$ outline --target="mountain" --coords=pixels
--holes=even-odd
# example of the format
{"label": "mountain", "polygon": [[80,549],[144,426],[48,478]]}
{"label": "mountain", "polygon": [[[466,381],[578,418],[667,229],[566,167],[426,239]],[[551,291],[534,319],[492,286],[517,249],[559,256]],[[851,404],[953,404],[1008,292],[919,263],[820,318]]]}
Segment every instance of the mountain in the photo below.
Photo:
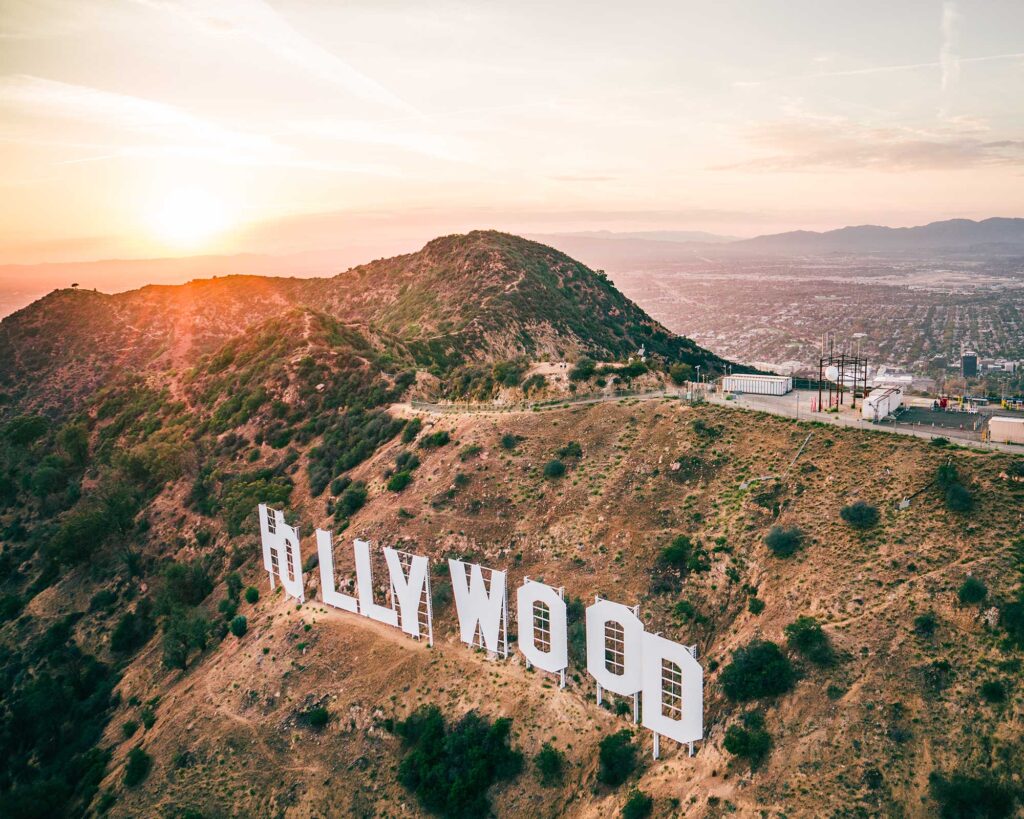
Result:
{"label": "mountain", "polygon": [[[595,817],[642,813],[647,793],[657,815],[919,816],[943,813],[1012,816],[1024,765],[1020,671],[1024,656],[1024,544],[1020,531],[1024,459],[665,397],[631,395],[686,378],[690,362],[720,368],[718,360],[660,327],[595,272],[548,247],[504,234],[483,232],[437,239],[418,253],[370,263],[330,279],[227,277],[110,295],[78,289],[59,290],[0,323],[0,817],[433,816],[468,794],[450,784],[472,778],[478,814]],[[584,602],[596,594],[639,607],[646,630],[695,648],[705,671],[705,734],[694,755],[664,738],[660,762],[650,761],[650,734],[632,725],[630,700],[608,695],[599,707],[585,666]],[[527,577],[563,586],[569,603],[569,667],[565,687],[513,654],[500,660],[463,646],[445,565],[451,557],[507,570],[510,593]],[[313,528],[334,533],[338,590],[353,588],[351,538],[395,546],[430,557],[434,646],[321,604]],[[254,512],[260,502],[279,508],[301,529],[307,600],[302,605],[267,587]],[[378,595],[388,593],[381,566],[373,566]],[[442,762],[459,750],[465,770]],[[625,361],[642,343],[653,355]]]}
{"label": "mountain", "polygon": [[747,251],[791,253],[823,253],[842,252],[865,253],[889,251],[924,251],[1002,249],[1018,252],[1024,248],[1024,218],[990,218],[980,221],[957,219],[935,222],[921,226],[906,228],[894,228],[870,225],[847,227],[825,232],[797,231],[762,236],[731,243],[728,248]]}
{"label": "mountain", "polygon": [[345,324],[359,325],[395,358],[394,364],[448,372],[454,367],[519,358],[562,359],[587,355],[602,361],[626,358],[642,346],[668,361],[702,365],[706,371],[722,367],[723,361],[687,340],[671,334],[620,293],[607,278],[551,248],[507,234],[483,231],[435,239],[418,252],[362,265],[331,278],[295,278],[232,276],[192,281],[184,285],[160,285],[112,295],[81,289],[59,289],[0,322],[0,389],[11,403],[57,412],[70,410],[117,374],[182,372],[242,333],[295,308],[310,310]]}

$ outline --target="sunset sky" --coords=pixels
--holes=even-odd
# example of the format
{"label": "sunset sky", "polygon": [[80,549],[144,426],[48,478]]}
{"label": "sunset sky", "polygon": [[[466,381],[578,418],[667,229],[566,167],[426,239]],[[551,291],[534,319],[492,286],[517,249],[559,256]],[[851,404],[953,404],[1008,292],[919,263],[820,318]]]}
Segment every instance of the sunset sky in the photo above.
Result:
{"label": "sunset sky", "polygon": [[743,236],[796,228],[821,229],[865,222],[906,225],[953,217],[1024,216],[1024,2],[599,2],[466,1],[264,2],[257,0],[4,0],[0,5],[0,264],[241,252],[282,254],[357,245],[412,248],[434,235],[487,226],[516,231],[698,229]]}

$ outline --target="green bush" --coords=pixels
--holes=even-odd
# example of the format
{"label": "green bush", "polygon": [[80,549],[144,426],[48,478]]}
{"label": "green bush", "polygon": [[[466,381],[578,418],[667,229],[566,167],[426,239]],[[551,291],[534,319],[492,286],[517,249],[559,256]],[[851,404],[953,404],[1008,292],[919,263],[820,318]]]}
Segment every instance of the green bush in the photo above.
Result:
{"label": "green bush", "polygon": [[151,611],[152,607],[148,598],[142,598],[137,605],[135,610],[123,614],[117,623],[111,635],[110,647],[115,654],[126,655],[132,654],[144,645],[152,636],[156,627]]}
{"label": "green bush", "polygon": [[935,632],[938,625],[938,619],[934,612],[929,611],[921,614],[915,618],[913,628],[916,634],[922,637],[931,637]]}
{"label": "green bush", "polygon": [[880,518],[878,510],[876,507],[864,501],[858,501],[842,508],[840,512],[840,516],[844,521],[855,529],[864,530],[871,528],[877,524]]}
{"label": "green bush", "polygon": [[623,729],[602,739],[599,745],[599,768],[597,777],[600,782],[615,788],[625,782],[637,767],[637,748],[632,742],[632,732],[627,729]]}
{"label": "green bush", "polygon": [[581,445],[575,441],[571,441],[558,450],[557,457],[561,459],[577,458],[581,458],[583,454]]}
{"label": "green bush", "polygon": [[592,359],[585,357],[579,359],[576,363],[570,370],[568,376],[571,381],[584,381],[593,376],[596,369],[596,362]]}
{"label": "green bush", "polygon": [[986,702],[995,704],[1005,702],[1007,695],[1006,687],[1000,680],[990,680],[983,683],[980,687],[980,693],[982,697]]}
{"label": "green bush", "polygon": [[565,758],[564,754],[546,741],[535,757],[534,761],[540,783],[545,787],[549,787],[561,784],[564,778]]}
{"label": "green bush", "polygon": [[764,609],[766,605],[763,600],[755,596],[753,596],[748,599],[748,611],[755,615],[759,615]]}
{"label": "green bush", "polygon": [[1024,589],[1019,594],[1017,599],[1003,605],[1000,609],[1000,626],[1006,631],[1008,642],[1018,648],[1024,648]]}
{"label": "green bush", "polygon": [[492,723],[470,710],[456,725],[448,726],[437,706],[423,706],[395,727],[408,751],[399,765],[398,778],[401,784],[415,794],[426,811],[453,817],[488,816],[491,812],[487,790],[496,782],[515,778],[523,767],[522,754],[510,747],[511,720],[502,717]]}
{"label": "green bush", "polygon": [[687,569],[692,550],[692,543],[689,537],[682,535],[677,535],[660,553],[659,560],[661,564],[683,572]]}
{"label": "green bush", "polygon": [[155,712],[153,710],[150,706],[145,706],[140,711],[140,719],[144,728],[148,731],[155,724],[156,718]]}
{"label": "green bush", "polygon": [[349,518],[365,505],[368,496],[368,492],[364,481],[356,481],[347,487],[340,495],[335,504],[335,517]]}
{"label": "green bush", "polygon": [[300,716],[300,721],[314,730],[321,730],[327,725],[331,717],[330,713],[325,707],[319,706],[315,706],[303,712]]}
{"label": "green bush", "polygon": [[500,446],[504,449],[508,451],[514,450],[518,445],[521,439],[517,436],[512,434],[507,433],[502,435],[500,442]]}
{"label": "green bush", "polygon": [[788,646],[818,665],[829,665],[834,659],[834,652],[828,637],[817,620],[809,616],[801,616],[784,628]]}
{"label": "green bush", "polygon": [[126,720],[122,725],[122,730],[125,738],[129,738],[135,734],[139,726],[138,722],[131,720]]}
{"label": "green bush", "polygon": [[946,508],[950,511],[961,514],[969,512],[973,507],[974,502],[973,497],[969,490],[963,484],[957,483],[948,487],[945,491],[944,497]]}
{"label": "green bush", "polygon": [[961,585],[958,591],[958,598],[961,603],[967,605],[979,603],[983,601],[987,596],[988,592],[987,586],[979,579],[973,576],[968,576]]}
{"label": "green bush", "polygon": [[622,819],[645,819],[651,815],[653,808],[653,800],[651,796],[637,789],[633,789],[630,793],[623,807],[621,815]]}
{"label": "green bush", "polygon": [[548,462],[545,466],[543,472],[545,478],[550,479],[556,479],[565,475],[566,468],[563,462],[557,459],[555,459]]}
{"label": "green bush", "polygon": [[387,483],[386,487],[389,491],[397,493],[403,491],[412,481],[412,476],[410,472],[406,471],[400,471],[391,476]]}
{"label": "green bush", "polygon": [[448,431],[442,430],[423,436],[419,443],[420,447],[429,449],[438,448],[448,444],[451,439]]}
{"label": "green bush", "polygon": [[693,369],[690,365],[681,363],[671,365],[669,369],[669,375],[673,385],[682,386],[693,377]]}
{"label": "green bush", "polygon": [[248,604],[255,604],[259,599],[259,592],[257,588],[253,586],[249,586],[245,591],[245,599]]}
{"label": "green bush", "polygon": [[734,652],[732,660],[722,671],[720,680],[726,696],[735,701],[747,701],[781,695],[792,689],[796,679],[795,674],[788,659],[776,644],[770,641],[755,640]]}
{"label": "green bush", "polygon": [[724,740],[724,747],[729,753],[749,761],[752,767],[757,767],[767,755],[771,747],[771,737],[764,728],[764,715],[758,711],[752,711],[744,714],[741,719],[741,724],[735,724],[728,727]]}
{"label": "green bush", "polygon": [[423,425],[421,420],[418,416],[409,421],[405,426],[402,431],[401,439],[403,443],[408,444],[414,440],[421,430]]}
{"label": "green bush", "polygon": [[23,446],[29,444],[45,435],[49,427],[49,422],[44,416],[21,415],[14,418],[6,424],[3,430],[4,437],[14,445]]}
{"label": "green bush", "polygon": [[148,776],[152,767],[152,758],[140,747],[134,747],[128,754],[125,768],[124,779],[125,786],[131,788],[141,784]]}
{"label": "green bush", "polygon": [[231,633],[238,638],[243,637],[247,631],[247,618],[243,615],[236,616],[231,622],[230,627]]}
{"label": "green bush", "polygon": [[930,789],[940,808],[939,815],[945,819],[1002,819],[1013,815],[1017,798],[1014,788],[985,773],[975,777],[957,772],[948,778],[937,772],[933,772],[929,778]]}
{"label": "green bush", "polygon": [[779,557],[788,557],[795,553],[801,546],[803,539],[803,532],[797,527],[774,526],[765,537],[765,544],[771,550],[773,554]]}

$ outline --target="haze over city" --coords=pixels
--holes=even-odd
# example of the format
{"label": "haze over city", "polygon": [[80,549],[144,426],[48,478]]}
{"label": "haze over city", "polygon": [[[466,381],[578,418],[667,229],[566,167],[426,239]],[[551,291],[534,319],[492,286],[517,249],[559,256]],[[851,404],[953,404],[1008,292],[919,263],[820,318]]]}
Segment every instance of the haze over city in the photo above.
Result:
{"label": "haze over city", "polygon": [[[221,254],[328,254],[279,264],[281,273],[326,269],[418,247],[432,236],[486,226],[514,232],[696,230],[741,237],[794,229],[821,230],[862,223],[905,226],[954,217],[1013,216],[1023,212],[1024,119],[1007,101],[1024,94],[1024,7],[1015,2],[755,3],[642,2],[637,4],[452,2],[268,3],[256,1],[145,0],[125,3],[8,0],[0,11],[0,186],[0,265]],[[143,285],[124,271],[113,284]]]}

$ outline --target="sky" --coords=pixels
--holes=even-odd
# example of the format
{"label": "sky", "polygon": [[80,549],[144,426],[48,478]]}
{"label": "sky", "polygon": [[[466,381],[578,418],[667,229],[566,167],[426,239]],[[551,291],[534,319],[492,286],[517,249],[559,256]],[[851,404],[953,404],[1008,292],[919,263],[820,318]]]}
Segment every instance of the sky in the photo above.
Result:
{"label": "sky", "polygon": [[1024,216],[1024,2],[791,0],[633,2],[390,0],[267,2],[260,0],[1,0],[0,5],[0,264],[247,253],[290,254],[362,248],[372,255],[417,247],[432,236],[483,227],[534,233],[592,230],[702,230],[738,236],[869,223],[907,226],[952,217]]}

